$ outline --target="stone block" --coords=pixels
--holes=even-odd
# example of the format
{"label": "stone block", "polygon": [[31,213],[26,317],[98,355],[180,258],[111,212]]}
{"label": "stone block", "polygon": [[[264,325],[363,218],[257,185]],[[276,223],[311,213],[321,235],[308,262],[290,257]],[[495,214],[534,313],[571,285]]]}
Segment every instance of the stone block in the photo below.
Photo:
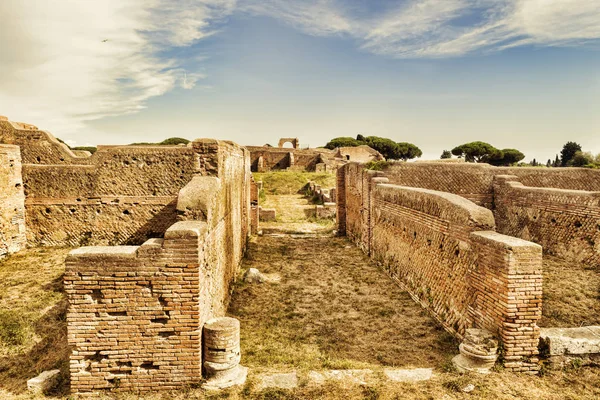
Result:
{"label": "stone block", "polygon": [[276,210],[274,209],[268,209],[260,207],[259,208],[259,218],[260,222],[272,222],[276,221]]}
{"label": "stone block", "polygon": [[600,326],[584,326],[586,327],[568,328],[540,328],[540,339],[548,351],[550,356],[600,354]]}
{"label": "stone block", "polygon": [[60,370],[56,369],[54,370],[44,371],[38,376],[27,381],[27,388],[29,392],[36,394],[43,394],[54,387],[57,383],[60,374]]}

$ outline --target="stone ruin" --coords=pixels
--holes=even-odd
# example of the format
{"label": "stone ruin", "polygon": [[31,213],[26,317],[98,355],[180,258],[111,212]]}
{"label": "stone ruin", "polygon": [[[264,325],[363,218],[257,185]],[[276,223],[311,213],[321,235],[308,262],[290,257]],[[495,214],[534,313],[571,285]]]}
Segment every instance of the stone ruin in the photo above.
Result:
{"label": "stone ruin", "polygon": [[[384,171],[368,171],[359,163],[350,163],[337,170],[337,229],[339,235],[346,235],[379,264],[449,331],[460,338],[467,338],[469,330],[475,328],[488,330],[503,344],[503,365],[508,370],[535,373],[540,369],[538,347],[541,335],[556,345],[548,350],[550,355],[565,354],[568,348],[596,348],[600,341],[587,338],[583,347],[580,333],[563,333],[562,340],[557,340],[555,332],[541,330],[536,323],[542,316],[542,250],[568,261],[581,262],[595,268],[600,267],[600,171],[581,168],[528,168],[493,167],[486,164],[421,162],[417,163],[396,163]],[[573,345],[564,345],[565,340]]]}
{"label": "stone ruin", "polygon": [[[72,393],[93,395],[104,390],[151,391],[179,388],[201,382],[204,376],[232,382],[244,372],[237,357],[235,322],[226,339],[202,340],[205,324],[224,315],[232,283],[237,275],[249,235],[259,232],[258,186],[251,177],[252,151],[227,141],[198,139],[185,146],[100,146],[95,154],[74,153],[48,133],[37,128],[0,118],[0,255],[17,251],[25,246],[56,245],[85,246],[71,252],[67,259],[64,283],[70,306],[67,314],[68,341],[73,350],[70,359]],[[503,366],[512,371],[537,373],[542,299],[542,251],[598,267],[600,260],[600,171],[585,169],[498,168],[485,165],[442,163],[396,163],[385,171],[367,171],[361,163],[345,162],[337,171],[337,187],[328,193],[335,198],[338,234],[348,236],[451,333],[467,342],[466,357],[483,351],[469,333],[473,329],[487,330],[503,347]],[[226,360],[211,357],[222,350],[234,358]],[[486,346],[484,356],[492,356],[493,346]],[[570,347],[554,337],[547,341]],[[312,190],[325,196],[325,190],[314,186]]]}
{"label": "stone ruin", "polygon": [[[282,138],[279,142],[279,146],[275,148],[270,146],[245,146],[250,152],[252,172],[265,172],[279,170],[289,170],[323,172],[329,172],[333,173],[341,166],[351,161],[364,162],[386,160],[381,154],[368,146],[347,147],[343,147],[332,150],[321,148],[312,148],[300,149],[299,143],[297,138]],[[293,148],[282,148],[283,144],[289,142],[293,144]]]}

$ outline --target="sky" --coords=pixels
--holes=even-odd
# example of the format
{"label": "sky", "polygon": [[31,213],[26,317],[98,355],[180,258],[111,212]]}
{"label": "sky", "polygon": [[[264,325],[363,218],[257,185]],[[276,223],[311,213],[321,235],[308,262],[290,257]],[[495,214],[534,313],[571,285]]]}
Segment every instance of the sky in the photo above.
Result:
{"label": "sky", "polygon": [[554,158],[566,141],[576,141],[587,151],[600,154],[600,0],[100,0],[1,0],[0,7],[0,115],[35,125],[74,145],[119,144],[160,141],[169,137],[227,139],[243,145],[277,144],[279,137],[298,137],[302,146],[318,147],[337,136],[375,135],[415,144],[423,150],[423,159],[438,159],[442,151],[470,141],[483,140],[499,148],[517,148],[527,155],[525,160]]}

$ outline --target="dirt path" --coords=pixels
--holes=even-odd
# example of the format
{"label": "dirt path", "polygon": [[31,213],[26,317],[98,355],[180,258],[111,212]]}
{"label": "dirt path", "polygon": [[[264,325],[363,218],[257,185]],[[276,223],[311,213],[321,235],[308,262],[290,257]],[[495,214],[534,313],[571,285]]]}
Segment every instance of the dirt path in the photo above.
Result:
{"label": "dirt path", "polygon": [[242,326],[242,349],[245,364],[256,370],[322,369],[327,368],[339,369],[389,366],[442,368],[456,352],[457,344],[416,304],[357,248],[345,239],[331,236],[275,235],[259,237],[250,246],[248,256],[243,265],[244,269],[254,267],[265,273],[281,275],[281,283],[241,284],[236,287],[230,307],[230,315],[240,319]]}

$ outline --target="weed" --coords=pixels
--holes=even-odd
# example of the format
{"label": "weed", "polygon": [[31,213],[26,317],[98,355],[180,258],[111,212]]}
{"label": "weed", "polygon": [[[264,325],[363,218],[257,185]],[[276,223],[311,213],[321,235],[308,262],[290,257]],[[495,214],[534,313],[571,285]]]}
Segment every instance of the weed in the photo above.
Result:
{"label": "weed", "polygon": [[29,322],[20,311],[4,310],[0,310],[0,340],[4,345],[11,346],[19,346],[25,343],[30,334],[29,329]]}
{"label": "weed", "polygon": [[365,169],[370,170],[379,171],[383,171],[390,167],[391,163],[387,161],[383,160],[379,161],[371,161],[365,164]]}

